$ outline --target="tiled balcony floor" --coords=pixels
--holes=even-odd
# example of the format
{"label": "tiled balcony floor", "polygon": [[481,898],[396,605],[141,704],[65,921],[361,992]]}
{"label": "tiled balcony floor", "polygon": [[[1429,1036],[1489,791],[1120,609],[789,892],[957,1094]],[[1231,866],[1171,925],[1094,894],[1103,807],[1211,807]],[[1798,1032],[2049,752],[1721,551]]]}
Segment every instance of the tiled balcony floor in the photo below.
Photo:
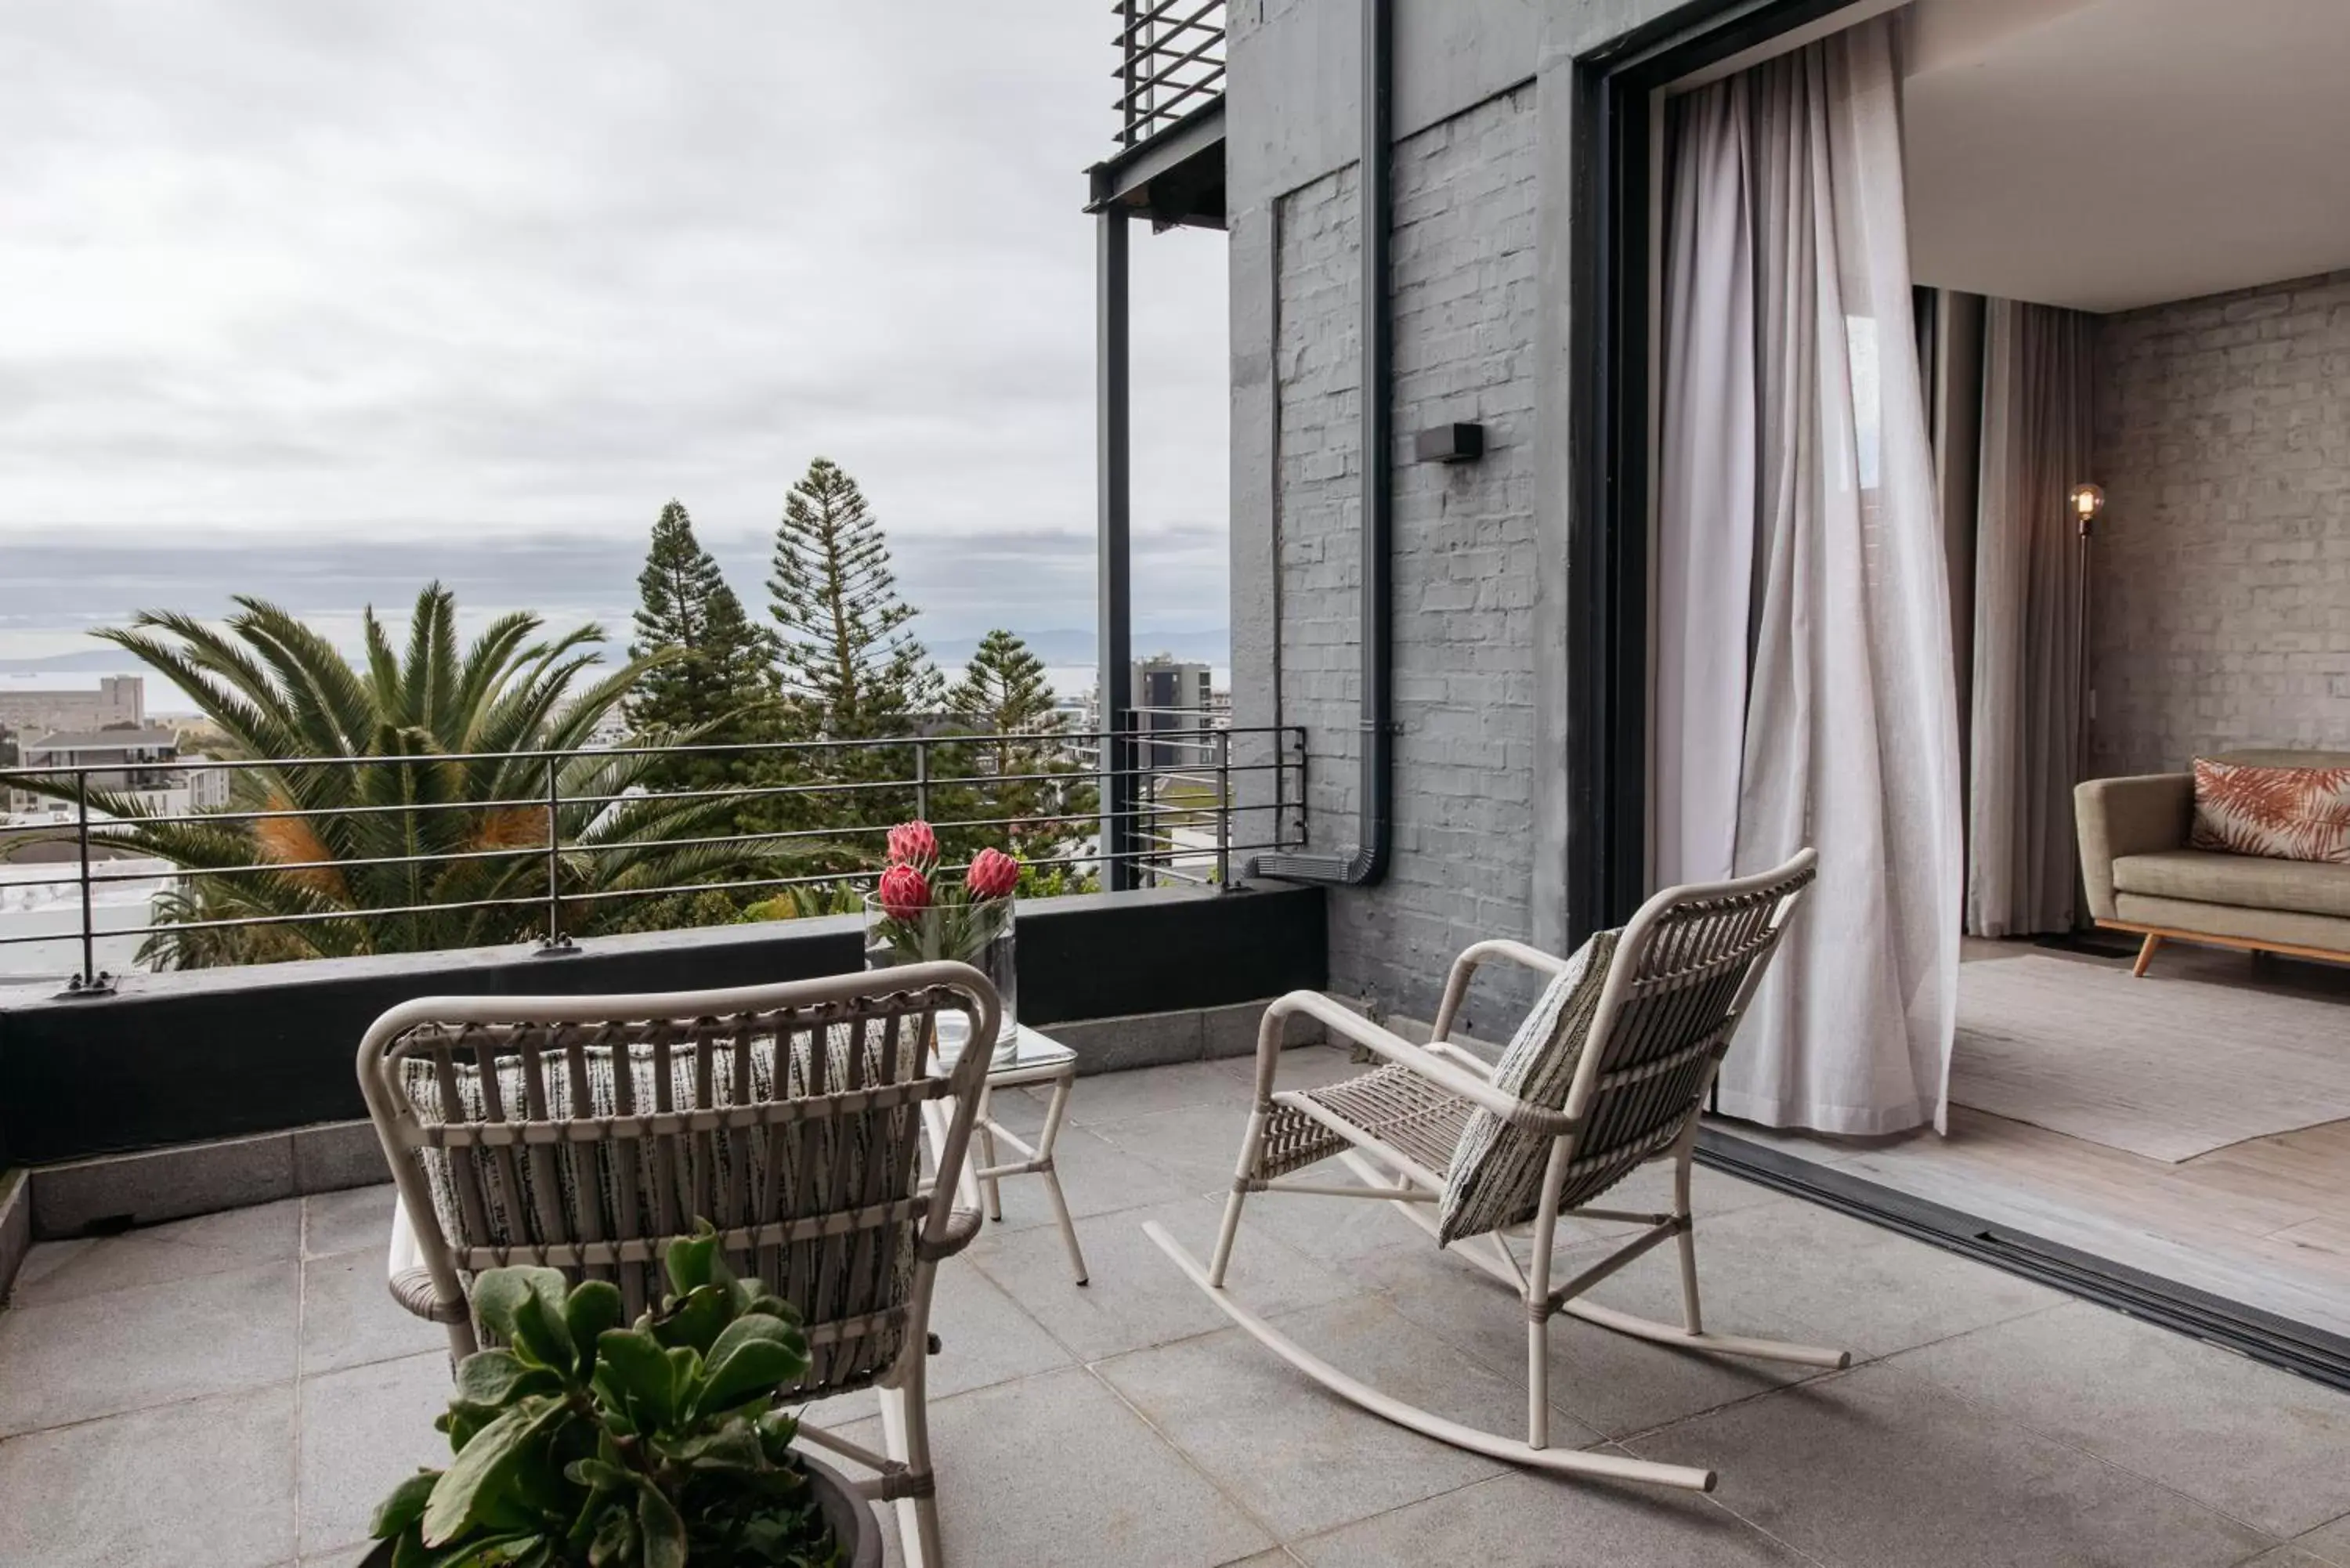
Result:
{"label": "tiled balcony floor", "polygon": [[[1204,1251],[1245,1108],[1244,1063],[1179,1066],[1081,1081],[1062,1162],[1095,1282],[1076,1289],[1034,1183],[1007,1186],[1006,1217],[941,1274],[932,1406],[948,1546],[955,1568],[1248,1564],[1711,1565],[1770,1564],[2326,1568],[2350,1564],[2350,1398],[1836,1216],[1701,1171],[1699,1236],[1710,1327],[1849,1345],[1861,1361],[1848,1373],[1806,1376],[1624,1341],[1573,1320],[1555,1325],[1558,1438],[1719,1469],[1713,1497],[1537,1478],[1408,1435],[1326,1395],[1229,1327],[1139,1231],[1154,1216]],[[414,1464],[440,1458],[429,1422],[447,1386],[442,1336],[393,1307],[380,1283],[390,1189],[373,1188],[36,1250],[0,1322],[0,1563],[60,1568],[250,1568],[355,1563],[373,1501]],[[1521,1323],[1510,1301],[1384,1209],[1292,1197],[1257,1205],[1233,1273],[1236,1290],[1327,1358],[1455,1416],[1508,1428],[1523,1419]],[[1669,1314],[1676,1288],[1669,1248],[1645,1257],[1596,1293],[1616,1304]],[[1319,1049],[1291,1054],[1292,1070],[1336,1076],[1345,1061]],[[861,1421],[868,1396],[829,1417]]]}

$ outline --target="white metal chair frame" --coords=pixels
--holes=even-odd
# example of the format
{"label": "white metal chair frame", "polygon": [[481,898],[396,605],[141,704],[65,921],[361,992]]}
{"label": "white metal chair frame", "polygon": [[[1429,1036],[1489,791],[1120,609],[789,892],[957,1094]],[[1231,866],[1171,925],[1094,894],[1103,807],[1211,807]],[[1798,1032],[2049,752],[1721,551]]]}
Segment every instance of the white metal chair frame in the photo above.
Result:
{"label": "white metal chair frame", "polygon": [[[1429,1044],[1416,1045],[1317,992],[1295,992],[1270,1005],[1260,1032],[1255,1100],[1212,1259],[1203,1267],[1154,1221],[1145,1231],[1236,1324],[1307,1376],[1382,1417],[1465,1449],[1547,1470],[1711,1490],[1713,1470],[1549,1446],[1548,1322],[1562,1313],[1650,1342],[1830,1368],[1849,1366],[1849,1352],[1705,1332],[1700,1316],[1690,1203],[1691,1164],[1701,1109],[1737,1024],[1814,871],[1815,853],[1808,847],[1776,870],[1725,883],[1669,888],[1649,898],[1621,932],[1564,1107],[1532,1105],[1495,1087],[1489,1065],[1450,1037],[1474,971],[1490,960],[1512,961],[1555,978],[1565,961],[1513,940],[1475,942],[1454,961]],[[1432,1127],[1450,1136],[1477,1109],[1552,1140],[1528,1224],[1459,1240],[1451,1250],[1520,1295],[1528,1321],[1528,1416],[1523,1441],[1463,1425],[1388,1396],[1316,1357],[1234,1300],[1223,1286],[1246,1197],[1259,1191],[1388,1201],[1433,1236],[1446,1173],[1430,1154]],[[1392,1067],[1322,1090],[1275,1090],[1286,1018],[1302,1012]],[[1581,1300],[1590,1288],[1669,1238],[1679,1242],[1684,1322],[1675,1326]],[[1551,1281],[1558,1220],[1562,1216],[1639,1225],[1617,1249],[1559,1284]],[[1592,1207],[1589,1202],[1651,1158],[1673,1160],[1672,1213],[1659,1214]],[[1363,1185],[1286,1179],[1283,1172],[1335,1154]],[[1394,1108],[1391,1132],[1367,1128],[1346,1113],[1384,1094]],[[1268,1141],[1303,1127],[1309,1139],[1283,1160]],[[1523,1261],[1504,1238],[1523,1229],[1529,1247]],[[1394,1066],[1418,1084],[1399,1095]]]}
{"label": "white metal chair frame", "polygon": [[[804,1326],[815,1357],[808,1378],[785,1397],[795,1404],[872,1386],[880,1392],[884,1453],[803,1423],[801,1437],[876,1472],[858,1488],[868,1500],[894,1503],[908,1563],[935,1568],[942,1562],[927,1425],[925,1368],[935,1267],[976,1235],[980,1213],[955,1202],[961,1182],[921,1178],[925,1125],[936,1138],[937,1171],[963,1172],[988,1055],[968,1051],[942,1075],[928,1042],[940,1011],[962,1012],[975,1039],[993,1038],[999,999],[983,973],[964,964],[943,961],[761,987],[637,995],[423,998],[394,1007],[370,1027],[359,1051],[359,1077],[399,1189],[390,1292],[408,1311],[446,1324],[454,1358],[479,1344],[463,1282],[484,1268],[524,1262],[617,1280],[633,1314],[657,1291],[667,1244],[703,1217],[716,1225],[729,1265],[793,1299],[785,1274],[894,1280],[887,1263],[911,1236],[910,1284],[870,1287],[837,1317],[809,1313]],[[548,1116],[548,1085],[562,1081],[583,1102],[588,1055],[615,1043],[648,1053],[663,1104],[631,1107],[630,1073],[615,1068],[620,1115]],[[475,1247],[444,1235],[423,1163],[426,1149],[485,1154],[448,1159],[463,1221],[479,1235],[493,1190],[512,1223],[527,1212],[544,1241]],[[595,1192],[599,1157],[629,1172],[651,1171],[659,1195],[615,1194],[619,1233],[607,1237]],[[862,1158],[863,1189],[850,1204],[808,1205],[819,1144],[828,1146],[836,1198],[853,1158]],[[444,1103],[442,1121],[419,1116],[402,1069],[411,1059],[431,1059]],[[774,1040],[773,1096],[748,1097],[754,1035]],[[796,1036],[809,1041],[813,1092],[789,1096],[786,1055]],[[453,1113],[460,1064],[485,1086],[483,1117],[469,1121]],[[712,1180],[713,1138],[743,1140],[729,1182]],[[849,1032],[848,1083],[826,1083],[834,1030]],[[526,1105],[500,1105],[496,1064],[520,1069]],[[693,1069],[693,1105],[671,1105],[672,1066]],[[858,1353],[899,1333],[895,1360],[881,1366]],[[762,1193],[749,1190],[752,1145],[769,1153]],[[852,1158],[847,1133],[858,1121],[873,1140]],[[880,1078],[866,1078],[868,1043],[879,1044]],[[899,1046],[907,1027],[923,1032],[915,1049]],[[720,1105],[712,1085],[731,1082],[734,1097]]]}

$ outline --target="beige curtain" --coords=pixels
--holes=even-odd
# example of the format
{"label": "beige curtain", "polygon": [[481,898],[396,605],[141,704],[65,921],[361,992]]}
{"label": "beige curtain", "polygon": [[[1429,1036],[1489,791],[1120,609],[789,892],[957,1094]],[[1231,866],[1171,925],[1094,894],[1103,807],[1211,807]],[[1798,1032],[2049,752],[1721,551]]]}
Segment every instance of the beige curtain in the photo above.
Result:
{"label": "beige curtain", "polygon": [[2082,313],[1996,298],[1986,307],[1974,625],[1966,919],[1968,931],[1986,937],[2070,929],[2076,919],[2077,871],[2071,799],[2084,681],[2079,661],[2084,552],[2066,503],[2071,486],[2091,476],[2095,320]]}
{"label": "beige curtain", "polygon": [[[1678,722],[1740,747],[1732,868],[1741,874],[1773,867],[1807,843],[1820,851],[1820,875],[1723,1067],[1718,1108],[1742,1119],[1847,1134],[1886,1133],[1941,1120],[1954,1013],[1962,877],[1954,661],[1939,508],[1914,336],[1901,157],[1900,87],[1891,18],[1877,18],[1699,90],[1675,118],[1675,204],[1669,212],[1669,288],[1707,269],[1673,261],[1684,245],[1712,256],[1750,255],[1753,324],[1752,387],[1730,386],[1706,364],[1699,334],[1668,335],[1664,408],[1684,408],[1683,450],[1731,472],[1741,442],[1755,452],[1751,496],[1720,495],[1713,516],[1661,515],[1665,559],[1679,529],[1689,573],[1751,576],[1751,656],[1745,627],[1680,623],[1681,637],[1737,639],[1742,677],[1688,691],[1735,691],[1735,701],[1686,697]],[[1683,182],[1743,181],[1742,199],[1679,200]],[[1736,585],[1718,581],[1699,604],[1738,601]],[[1719,541],[1738,525],[1752,531],[1744,551]],[[1724,487],[1686,485],[1659,494],[1704,495]],[[1667,300],[1668,321],[1683,320],[1689,302]],[[1659,794],[1689,784],[1659,776]]]}

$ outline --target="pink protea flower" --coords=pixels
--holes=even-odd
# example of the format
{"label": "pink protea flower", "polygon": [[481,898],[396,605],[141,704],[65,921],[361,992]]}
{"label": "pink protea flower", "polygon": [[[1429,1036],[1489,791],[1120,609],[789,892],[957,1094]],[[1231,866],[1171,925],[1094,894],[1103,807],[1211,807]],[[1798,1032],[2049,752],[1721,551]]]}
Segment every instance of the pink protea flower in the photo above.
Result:
{"label": "pink protea flower", "polygon": [[1003,852],[991,847],[982,850],[970,866],[965,877],[966,886],[974,899],[990,899],[1010,896],[1016,888],[1021,869],[1019,862]]}
{"label": "pink protea flower", "polygon": [[927,822],[916,819],[891,828],[887,835],[887,857],[890,866],[910,866],[925,871],[937,863],[939,846],[934,831]]}
{"label": "pink protea flower", "polygon": [[927,877],[913,865],[900,864],[890,867],[880,877],[878,889],[878,899],[885,912],[893,919],[910,920],[932,906],[932,895]]}

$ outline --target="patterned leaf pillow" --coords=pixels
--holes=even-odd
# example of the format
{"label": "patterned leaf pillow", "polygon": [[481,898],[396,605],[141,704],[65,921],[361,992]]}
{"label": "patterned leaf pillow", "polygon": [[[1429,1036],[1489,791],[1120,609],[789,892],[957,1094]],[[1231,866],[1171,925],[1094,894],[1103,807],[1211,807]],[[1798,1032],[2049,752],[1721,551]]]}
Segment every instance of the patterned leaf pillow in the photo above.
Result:
{"label": "patterned leaf pillow", "polygon": [[[1610,929],[1595,932],[1544,990],[1496,1064],[1494,1087],[1534,1105],[1563,1110],[1607,978],[1620,931]],[[1479,1109],[1463,1128],[1453,1153],[1439,1210],[1440,1245],[1530,1219],[1534,1210],[1536,1191],[1554,1138],[1510,1126],[1491,1112]]]}
{"label": "patterned leaf pillow", "polygon": [[2350,768],[2257,766],[2198,757],[2194,762],[2194,815],[2189,844],[2193,848],[2286,859],[2350,864]]}

